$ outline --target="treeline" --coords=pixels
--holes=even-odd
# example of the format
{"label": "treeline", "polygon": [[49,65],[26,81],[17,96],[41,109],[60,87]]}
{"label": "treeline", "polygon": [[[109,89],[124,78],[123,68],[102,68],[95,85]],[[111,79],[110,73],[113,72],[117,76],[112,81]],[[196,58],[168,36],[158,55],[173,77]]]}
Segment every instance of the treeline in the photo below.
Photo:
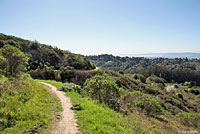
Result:
{"label": "treeline", "polygon": [[141,69],[135,72],[142,74],[147,77],[152,76],[150,75],[155,75],[159,77],[163,78],[168,81],[166,82],[172,83],[170,82],[175,83],[173,82],[181,83],[185,83],[187,81],[191,83],[193,87],[194,86],[200,86],[200,73],[199,71],[195,71],[190,69],[179,69],[181,68],[171,69],[164,66],[160,66],[156,65],[157,66],[150,66],[144,69]]}
{"label": "treeline", "polygon": [[68,68],[80,70],[88,70],[93,69],[95,68],[94,64],[85,58],[67,51],[62,50],[56,47],[50,46],[51,45],[40,44],[40,43],[36,41],[32,41],[26,40],[12,36],[8,36],[3,34],[0,34],[0,48],[4,47],[6,45],[10,45],[15,47],[19,49],[24,53],[26,54],[29,59],[28,62],[27,70],[30,71],[30,70],[43,69],[47,66],[47,67],[51,67],[55,70],[59,70],[61,68]]}
{"label": "treeline", "polygon": [[96,66],[101,66],[106,68],[109,69],[117,71],[129,72],[130,73],[135,71],[139,69],[143,69],[148,67],[157,65],[164,66],[168,68],[173,69],[179,68],[181,69],[185,68],[193,70],[200,71],[200,60],[198,59],[177,58],[173,59],[163,58],[158,58],[152,59],[141,57],[122,57],[105,54],[101,55],[95,56],[86,56],[87,58],[88,59],[92,61]]}
{"label": "treeline", "polygon": [[191,82],[194,85],[200,85],[200,60],[198,59],[177,58],[173,59],[163,58],[150,59],[141,57],[131,57],[133,58],[127,57],[122,57],[110,55],[104,54],[106,55],[92,56],[87,56],[88,59],[92,61],[95,65],[105,67],[105,68],[117,71],[128,73],[138,73],[142,74],[147,77],[152,76],[150,75],[155,75],[162,78],[166,79],[168,82],[172,82],[183,83],[187,81]]}

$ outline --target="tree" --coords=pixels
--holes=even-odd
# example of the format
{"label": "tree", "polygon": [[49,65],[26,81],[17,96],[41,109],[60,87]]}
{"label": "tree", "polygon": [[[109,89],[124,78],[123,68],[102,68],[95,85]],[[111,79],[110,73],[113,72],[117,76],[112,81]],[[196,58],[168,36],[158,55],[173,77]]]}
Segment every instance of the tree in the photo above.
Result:
{"label": "tree", "polygon": [[3,70],[6,69],[7,73],[8,71],[10,75],[15,75],[21,71],[25,69],[25,68],[28,63],[28,57],[26,57],[26,55],[21,51],[17,48],[10,45],[3,45],[5,46],[0,49],[0,55],[1,59],[4,59],[4,62],[0,62],[1,66],[3,64],[5,65],[6,63],[6,66],[4,66]]}

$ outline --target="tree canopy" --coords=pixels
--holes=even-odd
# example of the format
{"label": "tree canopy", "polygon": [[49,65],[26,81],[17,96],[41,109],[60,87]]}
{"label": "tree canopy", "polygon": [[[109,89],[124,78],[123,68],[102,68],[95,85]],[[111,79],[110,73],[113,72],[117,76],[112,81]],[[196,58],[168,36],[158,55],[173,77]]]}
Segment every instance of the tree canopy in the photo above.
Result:
{"label": "tree canopy", "polygon": [[0,48],[0,55],[1,63],[0,61],[1,67],[1,69],[7,71],[5,72],[9,72],[10,75],[15,75],[21,71],[25,70],[25,68],[28,63],[28,57],[21,51],[17,48],[13,46],[9,45],[4,45],[4,47]]}

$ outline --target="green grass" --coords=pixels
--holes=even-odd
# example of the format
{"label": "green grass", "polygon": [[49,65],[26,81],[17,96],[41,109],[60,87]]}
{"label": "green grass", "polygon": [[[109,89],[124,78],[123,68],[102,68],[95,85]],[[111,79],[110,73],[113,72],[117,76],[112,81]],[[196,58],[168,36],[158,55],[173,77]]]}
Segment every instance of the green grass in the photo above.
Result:
{"label": "green grass", "polygon": [[65,94],[71,98],[71,102],[74,104],[79,103],[81,104],[82,110],[78,111],[75,111],[76,114],[78,119],[78,124],[80,128],[81,133],[84,134],[135,134],[135,133],[139,134],[143,133],[147,133],[142,129],[137,126],[136,125],[133,119],[131,119],[127,116],[123,116],[123,114],[118,113],[112,110],[105,106],[100,104],[96,101],[95,101],[88,97],[84,98],[81,97],[78,93],[72,92],[68,92]]}
{"label": "green grass", "polygon": [[61,82],[56,81],[52,80],[35,80],[39,82],[44,82],[52,85],[58,88],[60,88],[61,87],[63,83]]}
{"label": "green grass", "polygon": [[62,109],[61,105],[56,95],[51,93],[42,85],[30,78],[25,79],[27,80],[21,80],[7,81],[0,84],[0,90],[1,88],[0,95],[1,93],[0,100],[0,134],[18,134],[31,133],[35,133],[37,132],[42,134],[46,134],[50,131],[52,126],[51,123],[53,119],[54,118],[52,113],[55,113],[61,111]]}

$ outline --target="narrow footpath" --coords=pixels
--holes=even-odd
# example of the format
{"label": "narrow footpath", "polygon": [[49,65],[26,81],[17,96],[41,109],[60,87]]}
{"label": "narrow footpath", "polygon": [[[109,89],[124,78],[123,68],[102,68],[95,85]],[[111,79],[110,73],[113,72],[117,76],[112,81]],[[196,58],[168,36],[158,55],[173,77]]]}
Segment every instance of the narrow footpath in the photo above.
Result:
{"label": "narrow footpath", "polygon": [[40,82],[40,83],[49,87],[50,87],[51,91],[55,93],[60,100],[62,105],[63,110],[61,114],[62,118],[61,119],[58,123],[59,124],[54,124],[56,125],[54,131],[53,129],[52,134],[80,134],[79,130],[78,129],[75,116],[74,111],[70,109],[72,106],[71,101],[70,103],[70,98],[66,96],[65,97],[65,93],[61,91],[58,91],[57,88],[49,84],[42,82]]}

